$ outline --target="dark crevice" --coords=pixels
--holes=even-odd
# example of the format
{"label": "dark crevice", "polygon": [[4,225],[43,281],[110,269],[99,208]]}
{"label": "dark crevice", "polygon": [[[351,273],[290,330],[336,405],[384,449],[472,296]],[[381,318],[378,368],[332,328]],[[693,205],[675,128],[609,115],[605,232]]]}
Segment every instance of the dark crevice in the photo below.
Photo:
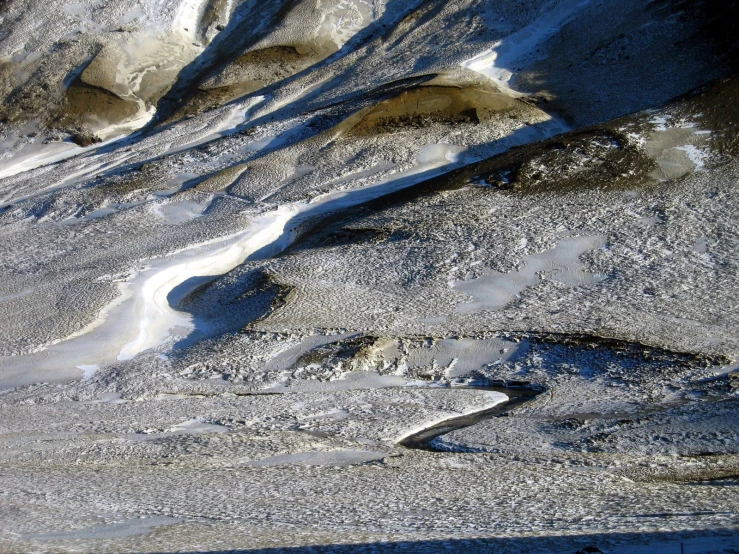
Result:
{"label": "dark crevice", "polygon": [[434,444],[435,439],[450,432],[469,427],[495,417],[506,417],[514,409],[533,400],[540,394],[546,391],[522,388],[487,386],[472,386],[468,387],[454,387],[454,389],[463,388],[499,392],[508,396],[509,400],[493,407],[470,414],[454,417],[428,427],[403,439],[398,444],[406,448],[438,452],[446,452],[444,448],[437,448]]}

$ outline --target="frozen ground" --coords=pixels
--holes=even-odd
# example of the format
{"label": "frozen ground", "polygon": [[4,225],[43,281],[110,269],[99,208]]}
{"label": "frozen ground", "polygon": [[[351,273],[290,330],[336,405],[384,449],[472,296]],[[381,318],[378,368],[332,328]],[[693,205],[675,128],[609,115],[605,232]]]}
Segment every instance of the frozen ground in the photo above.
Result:
{"label": "frozen ground", "polygon": [[0,1],[0,552],[440,552],[739,552],[737,365],[739,355],[738,266],[739,85],[735,75],[737,3],[706,0],[526,0],[515,2],[472,0],[275,0],[173,0],[66,2]]}

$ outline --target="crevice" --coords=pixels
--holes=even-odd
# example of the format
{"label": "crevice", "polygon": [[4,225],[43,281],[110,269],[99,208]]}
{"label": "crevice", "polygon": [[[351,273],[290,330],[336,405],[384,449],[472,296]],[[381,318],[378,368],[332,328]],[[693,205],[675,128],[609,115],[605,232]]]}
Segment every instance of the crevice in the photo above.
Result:
{"label": "crevice", "polygon": [[454,387],[454,389],[463,388],[499,392],[508,396],[509,400],[495,406],[475,412],[449,418],[431,425],[400,440],[398,445],[411,449],[439,452],[447,452],[448,450],[436,447],[433,443],[435,439],[450,432],[472,426],[494,417],[506,417],[514,409],[533,400],[545,391],[523,388],[484,386],[471,386],[469,387]]}

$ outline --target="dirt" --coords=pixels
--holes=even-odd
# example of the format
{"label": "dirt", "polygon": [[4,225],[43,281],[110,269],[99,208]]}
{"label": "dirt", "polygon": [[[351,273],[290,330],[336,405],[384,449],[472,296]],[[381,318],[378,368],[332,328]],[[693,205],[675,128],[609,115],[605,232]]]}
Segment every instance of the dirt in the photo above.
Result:
{"label": "dirt", "polygon": [[113,93],[102,88],[86,84],[77,78],[70,86],[65,93],[63,102],[54,119],[54,124],[61,127],[92,126],[100,123],[102,117],[110,124],[115,124],[136,115],[138,111],[138,104],[125,100]]}
{"label": "dirt", "polygon": [[248,168],[248,164],[238,164],[220,171],[195,185],[194,189],[201,192],[206,192],[210,193],[224,191],[238,179]]}
{"label": "dirt", "polygon": [[115,175],[86,190],[87,194],[96,199],[106,199],[110,202],[115,201],[130,201],[144,197],[152,192],[171,189],[173,185],[165,170],[154,161],[143,165],[136,169],[129,170],[121,175]]}
{"label": "dirt", "polygon": [[83,131],[74,133],[71,137],[71,141],[81,147],[85,147],[101,142],[101,139],[95,135]]}
{"label": "dirt", "polygon": [[316,61],[325,57],[336,49],[328,44],[307,43],[305,44],[274,46],[247,52],[238,57],[219,74],[203,83],[200,88],[204,90],[254,82],[264,86],[281,80]]}
{"label": "dirt", "polygon": [[294,45],[279,45],[251,51],[241,55],[215,75],[207,79],[201,84],[186,105],[173,116],[173,120],[185,116],[190,116],[219,107],[235,99],[252,93],[290,77],[324,59],[336,49],[333,44],[315,41]]}
{"label": "dirt", "polygon": [[486,171],[483,177],[485,183],[497,189],[528,193],[576,190],[582,188],[616,189],[622,187],[632,187],[647,177],[652,164],[635,144],[625,136],[609,130],[595,129],[566,135],[531,148],[524,148],[503,156],[492,170]]}
{"label": "dirt", "polygon": [[54,122],[65,100],[65,89],[64,80],[70,76],[72,71],[92,55],[95,47],[91,39],[60,41],[54,49],[27,65],[23,63],[0,62],[0,117],[13,122],[35,120],[52,129],[56,126]]}
{"label": "dirt", "polygon": [[455,124],[480,123],[506,112],[513,114],[521,106],[518,101],[488,85],[464,86],[417,86],[384,101],[362,114],[360,121],[353,125],[350,134],[361,136],[381,134],[409,128],[421,128],[434,123]]}
{"label": "dirt", "polygon": [[710,149],[717,154],[735,156],[739,154],[739,72],[730,77],[721,79],[686,96],[680,101],[678,110],[684,112],[698,121],[701,127],[711,131],[710,142]]}
{"label": "dirt", "polygon": [[326,366],[330,372],[331,366],[350,364],[360,351],[371,345],[376,340],[371,337],[361,337],[332,343],[317,347],[302,355],[293,365],[291,369],[294,369],[311,365],[317,365]]}

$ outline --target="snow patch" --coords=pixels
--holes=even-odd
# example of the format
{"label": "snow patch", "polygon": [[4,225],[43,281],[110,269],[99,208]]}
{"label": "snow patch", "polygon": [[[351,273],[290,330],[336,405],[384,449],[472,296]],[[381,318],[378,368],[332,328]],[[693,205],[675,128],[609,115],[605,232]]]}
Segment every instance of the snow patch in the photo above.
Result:
{"label": "snow patch", "polygon": [[165,516],[153,516],[130,519],[117,523],[97,525],[81,529],[24,535],[20,538],[24,540],[55,541],[101,539],[115,539],[148,534],[158,527],[181,523],[184,520]]}
{"label": "snow patch", "polygon": [[705,161],[709,156],[709,154],[703,150],[702,150],[691,144],[690,144],[677,147],[677,150],[684,151],[690,161],[694,164],[696,170],[703,170],[705,167]]}
{"label": "snow patch", "polygon": [[563,0],[555,8],[546,10],[538,19],[520,30],[495,43],[492,48],[462,63],[464,68],[477,72],[487,77],[505,90],[511,91],[508,85],[514,73],[514,65],[521,63],[527,56],[531,57],[537,47],[559,31],[565,24],[571,20],[572,16],[590,4],[592,0]]}
{"label": "snow patch", "polygon": [[83,372],[82,379],[86,381],[92,378],[95,373],[100,369],[100,365],[93,364],[89,365],[79,365],[75,367]]}
{"label": "snow patch", "polygon": [[539,283],[541,279],[546,277],[569,287],[582,286],[602,281],[606,277],[583,271],[579,258],[584,253],[604,246],[607,238],[602,236],[568,238],[560,241],[555,248],[545,252],[524,257],[521,261],[519,270],[511,273],[489,272],[474,280],[453,282],[453,287],[471,297],[472,301],[458,305],[457,312],[461,314],[469,314],[489,310],[499,310],[516,301],[524,290]]}

